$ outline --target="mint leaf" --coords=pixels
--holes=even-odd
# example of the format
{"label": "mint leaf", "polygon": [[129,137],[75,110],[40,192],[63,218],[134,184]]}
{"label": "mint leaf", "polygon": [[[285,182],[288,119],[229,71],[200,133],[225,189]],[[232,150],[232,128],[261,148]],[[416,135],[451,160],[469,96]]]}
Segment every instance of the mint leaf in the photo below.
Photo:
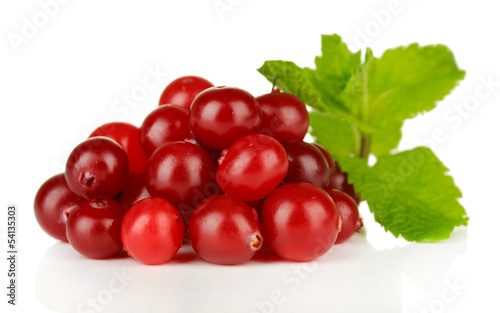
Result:
{"label": "mint leaf", "polygon": [[373,54],[371,49],[367,48],[365,55],[365,59],[364,63],[359,65],[354,71],[346,85],[340,96],[345,103],[350,103],[351,111],[353,114],[367,121],[369,118],[363,114],[364,111],[368,111],[369,99],[365,98],[368,94],[367,90],[368,88],[367,84],[369,76],[369,72],[372,60],[373,60]]}
{"label": "mint leaf", "polygon": [[349,173],[349,181],[354,184],[356,192],[360,192],[363,199],[367,200],[370,210],[374,213],[376,221],[382,224],[386,230],[397,236],[401,234],[406,240],[421,242],[447,239],[455,227],[467,224],[468,218],[464,209],[456,199],[462,196],[460,191],[455,185],[451,176],[447,175],[448,170],[434,154],[431,150],[425,147],[420,147],[412,150],[380,157],[373,167],[368,167],[365,160],[357,158],[337,157],[342,169]]}
{"label": "mint leaf", "polygon": [[372,57],[371,50],[367,50],[365,61],[351,77],[346,87],[342,93],[342,98],[354,108],[351,112],[361,120],[370,124],[374,129],[371,140],[371,152],[378,156],[388,153],[397,146],[401,137],[400,130],[404,120],[415,116],[420,113],[433,109],[438,101],[443,99],[465,76],[465,72],[458,68],[452,53],[446,46],[440,45],[422,47],[416,44],[387,50],[380,59]]}
{"label": "mint leaf", "polygon": [[329,151],[334,151],[341,155],[348,155],[357,150],[357,146],[359,145],[359,140],[358,133],[352,125],[341,120],[337,119],[326,113],[316,112],[309,112],[310,124],[312,126],[311,135],[316,139],[315,141],[325,147]]}
{"label": "mint leaf", "polygon": [[294,94],[310,106],[320,111],[326,111],[326,104],[322,101],[320,93],[314,88],[310,80],[310,76],[306,72],[306,70],[299,67],[294,62],[284,61],[266,61],[258,71],[263,75],[271,82],[273,82],[277,76],[278,78],[276,84],[278,88],[285,92]]}
{"label": "mint leaf", "polygon": [[347,111],[352,112],[352,108],[350,103],[344,103],[340,97],[341,92],[345,87],[353,72],[361,64],[361,52],[352,53],[338,35],[322,35],[322,55],[315,58],[316,70],[312,73],[314,77],[313,85],[320,93],[324,102],[336,104],[344,107]]}

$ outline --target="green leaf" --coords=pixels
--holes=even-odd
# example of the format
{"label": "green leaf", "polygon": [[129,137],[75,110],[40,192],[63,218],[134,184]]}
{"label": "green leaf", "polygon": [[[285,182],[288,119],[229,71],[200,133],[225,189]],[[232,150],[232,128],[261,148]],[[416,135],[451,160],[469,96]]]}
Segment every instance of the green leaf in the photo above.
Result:
{"label": "green leaf", "polygon": [[360,65],[355,69],[353,74],[347,84],[345,88],[342,92],[341,97],[343,101],[350,104],[351,108],[351,112],[355,115],[360,117],[366,121],[368,120],[368,116],[362,113],[368,110],[369,102],[367,89],[368,91],[369,72],[371,64],[373,60],[373,54],[371,49],[367,48],[365,55],[365,59],[364,63]]}
{"label": "green leaf", "polygon": [[350,79],[342,93],[342,99],[347,103],[351,103],[353,114],[373,127],[371,152],[378,156],[386,154],[397,146],[401,137],[400,130],[404,120],[415,116],[420,113],[433,109],[438,101],[443,99],[465,76],[465,72],[458,68],[452,53],[447,47],[442,45],[426,46],[422,47],[417,44],[412,44],[408,46],[387,50],[380,59],[372,57],[371,50],[367,49],[367,55],[363,64],[359,66]]}
{"label": "green leaf", "polygon": [[310,112],[309,115],[311,128],[312,126],[311,135],[316,139],[315,141],[325,147],[329,151],[335,151],[335,153],[343,155],[348,155],[357,151],[357,147],[359,144],[359,134],[353,126],[345,122],[335,118],[326,113],[316,112]]}
{"label": "green leaf", "polygon": [[322,55],[315,58],[316,70],[314,74],[315,78],[314,86],[320,93],[324,102],[330,104],[339,105],[345,108],[348,112],[352,112],[352,105],[349,103],[344,103],[340,96],[341,92],[345,87],[355,69],[360,65],[361,59],[361,52],[352,53],[338,35],[322,35]]}
{"label": "green leaf", "polygon": [[448,170],[429,148],[422,147],[392,155],[381,156],[373,167],[369,167],[364,159],[339,156],[337,158],[342,170],[349,172],[349,181],[354,184],[355,190],[361,194],[363,199],[367,201],[370,209],[374,214],[376,221],[383,225],[386,230],[397,236],[402,235],[406,240],[421,242],[447,239],[455,227],[467,224],[468,218],[464,209],[456,199],[462,196],[460,191],[455,185],[451,176],[447,175]]}
{"label": "green leaf", "polygon": [[319,92],[315,90],[310,80],[309,74],[307,74],[305,70],[297,66],[295,63],[287,61],[266,61],[258,71],[263,75],[271,82],[273,82],[277,76],[278,78],[276,84],[278,88],[285,92],[294,94],[310,106],[321,111],[326,111],[326,106],[321,99]]}

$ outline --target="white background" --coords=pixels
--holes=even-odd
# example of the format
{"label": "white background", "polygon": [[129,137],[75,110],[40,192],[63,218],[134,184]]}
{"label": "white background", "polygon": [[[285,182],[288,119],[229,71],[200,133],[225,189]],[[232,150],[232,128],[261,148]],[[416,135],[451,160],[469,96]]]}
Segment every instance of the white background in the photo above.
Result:
{"label": "white background", "polygon": [[[500,51],[498,8],[495,1],[432,1],[418,0],[314,1],[213,0],[179,1],[69,1],[49,7],[49,18],[40,5],[52,1],[3,1],[0,5],[0,137],[0,192],[2,248],[0,267],[0,301],[3,312],[362,312],[461,312],[498,310],[499,259],[497,238],[500,213],[498,201],[500,167],[498,162]],[[408,244],[387,234],[375,223],[365,204],[360,208],[367,228],[367,236],[357,235],[350,242],[334,248],[316,262],[302,264],[279,262],[266,255],[242,266],[226,267],[213,265],[193,258],[186,246],[171,263],[154,267],[144,266],[130,259],[109,261],[86,260],[66,245],[58,243],[43,233],[36,223],[32,208],[34,196],[40,184],[61,170],[71,149],[103,122],[115,120],[126,121],[139,125],[148,112],[155,108],[163,87],[175,77],[192,74],[203,76],[218,85],[234,85],[259,95],[270,91],[270,85],[256,70],[267,59],[291,60],[302,66],[313,66],[313,57],[320,53],[320,34],[339,33],[353,50],[370,46],[378,56],[386,49],[415,42],[426,44],[444,43],[451,48],[460,67],[467,71],[466,79],[436,109],[405,124],[400,149],[407,149],[423,143],[430,145],[447,167],[465,196],[461,200],[471,218],[469,227],[455,232],[450,240],[432,244]],[[19,207],[18,304],[15,308],[6,304],[7,264],[5,250],[6,208],[13,203]],[[154,86],[144,90],[143,83],[153,71],[161,71]],[[229,3],[231,10],[218,13],[213,3]],[[38,25],[27,34],[26,26],[34,20]],[[23,41],[13,45],[12,36],[23,36]],[[492,81],[491,90],[485,87],[484,81]],[[123,102],[128,95],[134,103]]]}

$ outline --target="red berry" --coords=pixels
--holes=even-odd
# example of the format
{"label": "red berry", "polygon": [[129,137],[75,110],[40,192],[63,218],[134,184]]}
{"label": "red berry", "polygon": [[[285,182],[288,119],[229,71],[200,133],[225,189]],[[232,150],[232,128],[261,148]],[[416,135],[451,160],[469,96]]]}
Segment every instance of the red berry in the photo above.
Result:
{"label": "red berry", "polygon": [[348,174],[340,171],[340,170],[337,165],[337,171],[331,178],[331,180],[328,186],[329,189],[335,189],[340,190],[344,192],[354,199],[358,205],[361,201],[361,196],[355,192],[354,187],[353,185],[348,182]]}
{"label": "red berry", "polygon": [[339,190],[331,189],[326,189],[326,191],[330,196],[334,202],[339,212],[342,223],[342,226],[336,241],[335,244],[338,244],[343,242],[350,238],[354,233],[360,229],[363,225],[359,215],[358,207],[355,201],[350,196],[343,192]]}
{"label": "red berry", "polygon": [[319,149],[308,143],[301,141],[291,141],[291,142],[282,143],[288,154],[289,166],[288,172],[284,180],[284,183],[297,182],[306,182],[311,183],[319,187],[323,188],[327,186],[329,182],[330,172],[327,161]]}
{"label": "red berry", "polygon": [[212,87],[200,93],[194,100],[190,109],[190,123],[191,129],[194,135],[201,144],[212,149],[226,149],[239,138],[251,134],[257,133],[260,129],[262,118],[262,114],[257,101],[250,93],[239,88],[227,87]]}
{"label": "red berry", "polygon": [[71,153],[67,161],[66,166],[65,177],[69,187],[72,191],[81,196],[88,198],[106,197],[111,198],[118,194],[123,188],[129,177],[129,165],[127,155],[121,146],[113,140],[105,137],[93,137],[79,144]]}
{"label": "red berry", "polygon": [[177,207],[181,213],[192,210],[199,202],[208,197],[214,195],[219,194],[220,190],[215,181],[216,166],[212,159],[204,149],[194,144],[187,142],[170,142],[163,145],[153,153],[148,162],[146,169],[146,177],[145,182],[147,189],[152,196],[162,198],[167,200]]}
{"label": "red berry", "polygon": [[184,224],[180,214],[172,204],[165,200],[160,198],[152,197],[138,201],[125,215],[122,224],[121,236],[125,250],[133,257],[137,260],[145,264],[153,265],[165,263],[173,257],[181,247],[184,235]]}
{"label": "red berry", "polygon": [[189,126],[189,111],[185,108],[173,105],[162,105],[151,112],[145,119],[140,128],[140,142],[145,153],[148,157],[159,147],[166,142],[177,141],[193,138]]}
{"label": "red berry", "polygon": [[326,191],[311,184],[305,183],[291,183],[279,187],[267,197],[263,207],[261,216],[262,226],[262,232],[267,245],[274,253],[286,259],[294,261],[311,261],[326,253],[333,245],[338,235],[339,229],[339,214],[333,201]]}
{"label": "red berry", "polygon": [[342,172],[341,171],[337,163],[333,159],[329,152],[321,145],[317,143],[312,144],[321,151],[325,157],[327,161],[330,171],[330,179],[327,188],[332,189],[337,189],[342,191],[346,193],[355,200],[358,205],[361,200],[361,196],[355,193],[353,185],[348,183],[347,174]]}
{"label": "red berry", "polygon": [[263,95],[256,98],[259,104],[263,117],[261,133],[271,136],[282,142],[297,140],[303,140],[308,131],[309,123],[309,116],[305,104],[297,97],[289,93],[272,92],[272,93]]}
{"label": "red berry", "polygon": [[198,255],[209,262],[226,265],[241,264],[251,259],[256,252],[262,245],[262,238],[256,212],[243,202],[226,195],[221,195],[205,199],[196,207],[191,216],[188,229],[189,237],[193,248]]}
{"label": "red berry", "polygon": [[337,165],[330,153],[326,150],[326,148],[321,145],[317,143],[312,143],[313,147],[314,146],[320,150],[327,162],[330,172],[330,181],[331,183],[331,178],[337,171]]}
{"label": "red berry", "polygon": [[122,193],[121,202],[127,212],[137,201],[150,197],[150,195],[146,187],[145,182],[145,175],[143,174],[134,177],[128,181],[123,189]]}
{"label": "red berry", "polygon": [[130,167],[130,174],[138,175],[144,172],[147,160],[144,154],[139,141],[139,128],[131,124],[120,122],[111,122],[103,125],[94,130],[90,135],[89,138],[100,136],[108,137],[114,140],[123,148],[127,155]]}
{"label": "red berry", "polygon": [[67,217],[69,214],[77,205],[85,200],[71,191],[68,186],[65,179],[64,174],[57,174],[49,179],[41,185],[35,197],[34,206],[34,210],[37,221],[44,231],[51,236],[64,242],[68,242],[66,235],[66,225]]}
{"label": "red berry", "polygon": [[217,170],[217,181],[222,190],[227,194],[238,199],[245,201],[254,201],[263,198],[279,185],[287,173],[288,167],[287,153],[281,144],[275,139],[266,135],[256,134],[243,137],[235,142],[231,146],[220,159],[220,164]]}
{"label": "red berry", "polygon": [[114,200],[103,198],[99,198],[83,202],[73,209],[68,217],[66,227],[66,231],[69,242],[74,249],[88,258],[99,259],[112,257],[122,250],[121,234],[120,236],[122,219],[125,212],[121,204]]}
{"label": "red berry", "polygon": [[189,108],[192,102],[197,95],[204,90],[208,88],[213,87],[212,83],[205,79],[197,76],[185,76],[176,79],[166,86],[161,96],[159,101],[159,105],[171,104],[186,108]]}

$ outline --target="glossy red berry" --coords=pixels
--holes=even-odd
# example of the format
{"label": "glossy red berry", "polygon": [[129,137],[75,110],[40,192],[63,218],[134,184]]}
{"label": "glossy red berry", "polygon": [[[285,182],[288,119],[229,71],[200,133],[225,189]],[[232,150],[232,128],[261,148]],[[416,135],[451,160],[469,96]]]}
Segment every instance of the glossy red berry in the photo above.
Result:
{"label": "glossy red berry", "polygon": [[37,221],[41,227],[46,233],[55,238],[64,242],[68,242],[66,235],[66,225],[67,217],[69,214],[77,205],[85,200],[71,191],[68,186],[65,179],[64,174],[57,174],[49,179],[41,185],[35,197],[34,204],[34,211]]}
{"label": "glossy red berry", "polygon": [[190,109],[190,124],[193,134],[202,145],[210,148],[222,150],[227,148],[238,139],[247,135],[257,133],[260,129],[262,118],[262,114],[257,101],[250,93],[241,89],[232,87],[212,87],[200,93],[193,102]]}
{"label": "glossy red berry", "polygon": [[321,145],[317,143],[312,143],[313,147],[314,146],[320,150],[327,162],[330,174],[330,180],[329,180],[331,183],[331,178],[337,171],[337,165],[333,158],[326,148]]}
{"label": "glossy red berry", "polygon": [[138,175],[144,172],[147,161],[147,159],[142,150],[139,139],[139,128],[131,124],[122,122],[112,122],[100,126],[90,134],[89,138],[100,136],[108,137],[116,141],[124,150],[128,158],[130,169],[130,174],[134,175]]}
{"label": "glossy red berry", "polygon": [[270,194],[265,200],[261,215],[262,234],[267,245],[274,253],[286,259],[294,261],[311,261],[326,253],[333,245],[338,235],[339,229],[339,214],[333,201],[326,191],[311,184],[305,183],[291,183],[279,187]]}
{"label": "glossy red berry", "polygon": [[334,202],[339,212],[340,217],[342,222],[342,226],[336,241],[335,244],[338,244],[343,242],[350,238],[354,233],[358,231],[363,225],[359,215],[358,207],[355,201],[350,196],[343,192],[339,190],[331,189],[326,189],[326,191],[330,196]]}
{"label": "glossy red berry", "polygon": [[69,242],[74,249],[86,257],[96,259],[100,259],[112,257],[122,250],[121,233],[121,225],[123,216],[125,212],[121,204],[115,200],[104,198],[99,198],[83,202],[73,209],[69,215],[66,226],[66,231]]}
{"label": "glossy red berry", "polygon": [[177,141],[193,138],[189,125],[189,111],[185,108],[173,105],[162,105],[151,112],[144,120],[140,128],[140,142],[145,153],[148,157],[159,147],[166,142]]}
{"label": "glossy red berry", "polygon": [[166,86],[161,96],[159,101],[159,105],[171,104],[186,108],[189,108],[192,102],[197,95],[204,90],[208,88],[213,87],[212,83],[205,79],[197,76],[185,76],[176,79]]}
{"label": "glossy red berry", "polygon": [[165,263],[173,257],[181,247],[184,235],[184,223],[179,212],[171,203],[163,199],[154,197],[150,197],[139,201],[126,213],[123,219],[121,232],[121,236],[125,250],[133,257],[137,260],[145,264],[153,265]]}
{"label": "glossy red berry", "polygon": [[194,144],[187,142],[170,142],[163,145],[153,153],[148,162],[146,169],[146,177],[145,182],[147,189],[152,196],[165,199],[172,203],[182,213],[186,213],[183,211],[191,211],[199,203],[204,199],[213,195],[219,194],[220,190],[215,181],[216,166],[212,159],[204,149]]}
{"label": "glossy red berry", "polygon": [[145,184],[145,175],[144,174],[133,177],[129,180],[123,189],[122,193],[121,202],[127,212],[137,201],[147,198],[151,196],[148,191]]}
{"label": "glossy red berry", "polygon": [[254,201],[263,198],[279,185],[283,179],[287,175],[288,167],[288,160],[286,151],[280,143],[274,138],[260,134],[252,134],[235,141],[220,159],[220,164],[217,170],[217,181],[222,190],[227,194],[238,199],[245,201]]}
{"label": "glossy red berry", "polygon": [[112,198],[121,191],[128,180],[129,176],[129,164],[127,156],[122,147],[115,141],[106,137],[93,137],[81,143],[71,152],[66,164],[65,177],[69,187],[72,191],[81,196],[91,199],[93,198],[104,197]]}
{"label": "glossy red berry", "polygon": [[251,259],[256,252],[262,245],[262,238],[256,212],[243,202],[226,195],[221,195],[208,198],[203,201],[196,207],[191,216],[189,223],[188,232],[192,247],[199,256],[208,261],[213,263],[227,265],[241,264]]}
{"label": "glossy red berry", "polygon": [[256,98],[259,103],[260,108],[262,112],[263,118],[261,129],[261,133],[271,136],[281,142],[296,140],[302,141],[307,133],[309,125],[309,116],[305,104],[296,96],[288,93],[272,92],[272,93],[263,95]]}
{"label": "glossy red berry", "polygon": [[348,183],[347,174],[342,172],[341,171],[337,163],[333,159],[330,153],[321,145],[317,143],[312,144],[321,151],[325,157],[327,161],[330,171],[330,176],[329,183],[327,188],[340,190],[346,193],[353,198],[358,205],[361,200],[361,196],[355,193],[353,185]]}
{"label": "glossy red berry", "polygon": [[340,170],[336,164],[337,171],[331,176],[331,180],[327,188],[340,190],[344,192],[354,199],[358,205],[361,201],[361,196],[355,192],[354,187],[353,185],[348,182],[348,174],[340,171]]}
{"label": "glossy red berry", "polygon": [[284,180],[284,183],[297,182],[306,182],[311,183],[319,187],[324,188],[329,184],[330,172],[327,161],[321,151],[311,144],[301,141],[292,141],[290,142],[282,143],[287,152],[289,163],[289,167],[288,172]]}

